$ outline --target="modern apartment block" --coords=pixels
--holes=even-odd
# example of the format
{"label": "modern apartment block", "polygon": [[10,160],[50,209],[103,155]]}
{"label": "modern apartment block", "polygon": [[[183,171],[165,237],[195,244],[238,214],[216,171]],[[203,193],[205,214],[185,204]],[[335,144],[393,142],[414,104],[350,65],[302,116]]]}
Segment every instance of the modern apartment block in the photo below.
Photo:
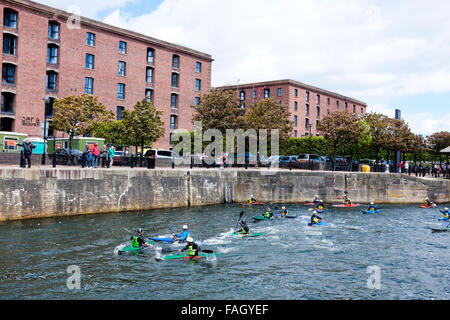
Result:
{"label": "modern apartment block", "polygon": [[2,24],[3,49],[1,54],[2,64],[0,131],[9,131],[25,133],[34,137],[43,137],[46,126],[48,135],[66,136],[60,132],[53,132],[51,125],[54,99],[87,93],[98,97],[100,101],[120,119],[123,111],[132,109],[135,103],[147,97],[163,114],[162,119],[165,123],[166,135],[156,143],[155,147],[170,148],[171,133],[177,129],[193,129],[192,118],[194,110],[190,107],[195,104],[200,96],[211,89],[211,73],[212,59],[211,55],[82,17],[28,0],[0,0],[0,13]]}
{"label": "modern apartment block", "polygon": [[275,81],[270,81],[221,87],[221,88],[235,90],[240,100],[243,108],[249,108],[254,103],[267,98],[272,98],[278,101],[283,105],[288,107],[294,126],[292,137],[300,137],[312,135],[320,135],[317,129],[318,122],[325,116],[335,111],[340,111],[345,110],[352,113],[363,115],[367,113],[367,104],[361,101],[332,92],[292,80],[279,80]]}

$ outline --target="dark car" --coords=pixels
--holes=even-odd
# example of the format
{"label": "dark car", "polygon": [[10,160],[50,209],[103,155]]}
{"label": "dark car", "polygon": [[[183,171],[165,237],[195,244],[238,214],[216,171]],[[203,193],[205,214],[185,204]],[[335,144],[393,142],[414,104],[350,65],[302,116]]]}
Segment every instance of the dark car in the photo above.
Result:
{"label": "dark car", "polygon": [[[56,164],[59,165],[65,165],[69,164],[69,149],[67,148],[65,149],[56,149],[54,153],[49,155],[50,159],[53,159],[54,154],[56,158]],[[82,164],[83,154],[80,150],[74,149],[72,149],[72,152],[73,164],[77,165],[81,165]]]}
{"label": "dark car", "polygon": [[297,162],[298,160],[297,156],[280,156],[279,161],[280,165],[279,163],[280,168],[289,168],[290,165],[293,169],[294,168],[297,166]]}

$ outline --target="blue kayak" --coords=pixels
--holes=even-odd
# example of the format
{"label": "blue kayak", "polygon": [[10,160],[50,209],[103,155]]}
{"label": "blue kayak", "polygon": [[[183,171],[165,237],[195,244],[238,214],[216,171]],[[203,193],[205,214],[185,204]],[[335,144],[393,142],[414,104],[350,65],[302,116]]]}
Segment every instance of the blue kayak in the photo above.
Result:
{"label": "blue kayak", "polygon": [[164,242],[173,243],[174,241],[174,239],[172,238],[148,238],[151,240],[159,242]]}
{"label": "blue kayak", "polygon": [[330,225],[326,223],[321,221],[321,222],[314,224],[313,224],[309,222],[308,225],[311,226],[317,225],[318,226],[328,226]]}
{"label": "blue kayak", "polygon": [[450,219],[448,218],[441,218],[438,220],[443,221],[447,221]]}
{"label": "blue kayak", "polygon": [[377,209],[379,210],[368,210],[363,213],[365,214],[375,214],[381,212],[381,209]]}

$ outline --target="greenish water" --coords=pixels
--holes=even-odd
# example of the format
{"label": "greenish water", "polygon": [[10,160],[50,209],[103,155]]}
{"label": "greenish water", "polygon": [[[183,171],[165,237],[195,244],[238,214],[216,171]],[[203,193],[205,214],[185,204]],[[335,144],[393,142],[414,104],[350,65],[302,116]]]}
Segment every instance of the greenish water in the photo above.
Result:
{"label": "greenish water", "polygon": [[[0,224],[0,246],[2,250],[0,257],[0,299],[77,299],[232,300],[371,299],[450,299],[450,286],[445,277],[450,257],[449,245],[450,233],[432,233],[430,227],[442,227],[440,209],[422,209],[415,206],[398,206],[384,205],[381,214],[363,215],[360,208],[328,208],[322,216],[329,226],[323,227],[307,227],[311,213],[305,205],[287,205],[291,214],[300,218],[253,222],[251,216],[260,215],[264,207],[245,208],[245,218],[253,232],[267,232],[264,237],[243,239],[231,235],[242,207],[238,205],[219,205],[206,207],[152,211],[137,213],[105,214],[20,221]],[[188,224],[192,235],[203,249],[210,249],[224,254],[195,262],[176,260],[158,260],[162,255],[158,248],[181,248],[181,245],[157,244],[157,248],[150,248],[139,254],[119,254],[117,250],[129,244],[129,233],[123,229],[133,230],[141,226],[147,236],[169,237],[171,224],[180,232],[183,224]],[[81,271],[80,289],[70,290],[67,285],[67,279],[73,275],[66,270],[74,264]],[[374,276],[373,270],[378,270],[376,281],[376,289],[368,289],[368,279]]]}

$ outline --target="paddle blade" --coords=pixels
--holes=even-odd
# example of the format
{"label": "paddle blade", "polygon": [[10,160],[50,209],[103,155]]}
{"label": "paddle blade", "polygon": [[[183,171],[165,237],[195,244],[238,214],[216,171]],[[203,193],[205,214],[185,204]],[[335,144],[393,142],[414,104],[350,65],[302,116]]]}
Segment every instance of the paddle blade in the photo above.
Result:
{"label": "paddle blade", "polygon": [[201,250],[202,252],[210,254],[214,253],[214,251],[212,250]]}

